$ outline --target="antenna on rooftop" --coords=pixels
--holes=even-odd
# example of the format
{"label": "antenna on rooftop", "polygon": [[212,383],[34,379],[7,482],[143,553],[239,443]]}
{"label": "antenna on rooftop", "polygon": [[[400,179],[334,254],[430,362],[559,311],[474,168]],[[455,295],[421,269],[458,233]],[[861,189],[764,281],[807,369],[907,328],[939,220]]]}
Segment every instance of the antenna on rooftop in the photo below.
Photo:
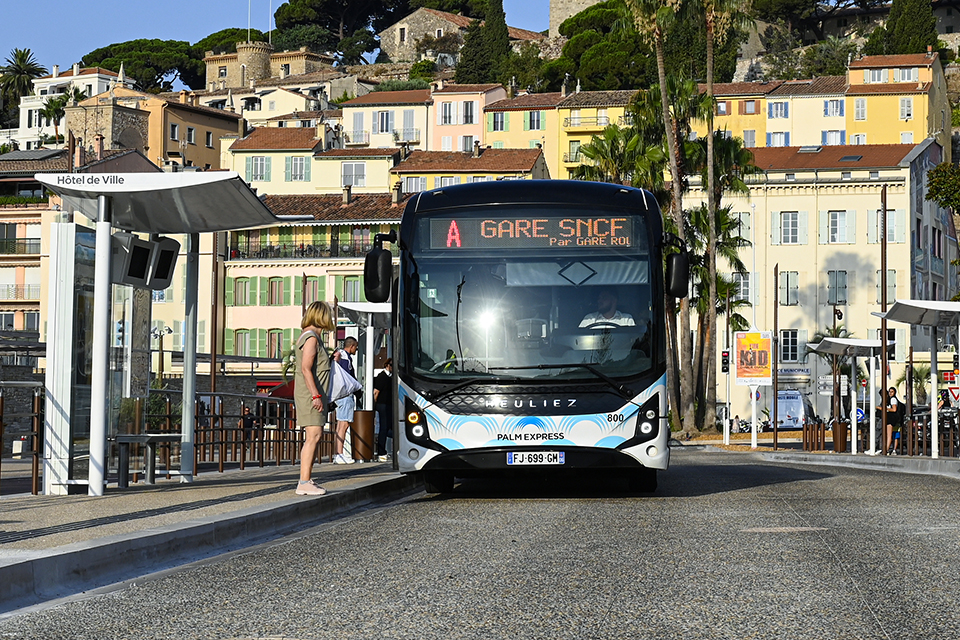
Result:
{"label": "antenna on rooftop", "polygon": [[251,40],[251,8],[252,0],[248,0],[248,35],[247,42],[249,43]]}
{"label": "antenna on rooftop", "polygon": [[272,4],[272,0],[270,0],[268,7],[268,43],[272,45],[272,29],[273,23]]}

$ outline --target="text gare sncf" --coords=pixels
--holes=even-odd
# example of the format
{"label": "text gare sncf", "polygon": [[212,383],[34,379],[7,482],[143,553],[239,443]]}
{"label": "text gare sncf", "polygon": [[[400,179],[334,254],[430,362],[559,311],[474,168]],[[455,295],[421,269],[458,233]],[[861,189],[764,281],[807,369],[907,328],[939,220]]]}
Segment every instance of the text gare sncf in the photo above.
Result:
{"label": "text gare sncf", "polygon": [[566,218],[562,217],[522,218],[478,219],[464,218],[431,221],[431,248],[442,249],[560,247],[589,247],[610,246],[633,247],[633,230],[630,218],[608,217],[588,217]]}

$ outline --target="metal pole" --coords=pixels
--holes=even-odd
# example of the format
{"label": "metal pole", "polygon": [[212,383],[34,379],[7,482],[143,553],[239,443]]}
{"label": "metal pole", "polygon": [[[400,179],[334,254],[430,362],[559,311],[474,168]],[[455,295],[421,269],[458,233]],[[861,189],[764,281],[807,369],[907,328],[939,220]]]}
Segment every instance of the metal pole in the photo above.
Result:
{"label": "metal pole", "polygon": [[196,400],[196,361],[198,310],[199,254],[200,234],[189,234],[187,241],[185,316],[184,322],[182,412],[181,425],[181,448],[180,483],[192,483],[194,472],[194,456]]}
{"label": "metal pole", "polygon": [[776,452],[778,448],[778,379],[779,331],[778,326],[779,318],[778,314],[779,300],[779,266],[777,262],[774,268],[774,297],[773,320],[772,351],[772,413],[771,417],[773,426],[773,448]]}
{"label": "metal pole", "polygon": [[[888,363],[887,340],[887,321],[885,315],[881,315],[881,374],[883,382],[881,386],[883,397],[881,408],[881,430],[883,434],[882,452],[886,455],[887,407],[887,371]],[[882,205],[881,222],[881,313],[885,314],[887,310],[887,188],[884,184],[881,194]],[[934,340],[934,354],[936,347],[936,340]]]}
{"label": "metal pole", "polygon": [[[210,356],[210,388],[211,394],[215,393],[217,389],[216,381],[217,365],[216,356],[217,352],[219,331],[218,326],[218,297],[219,289],[218,285],[219,279],[219,246],[218,248],[219,233],[213,232],[212,261],[211,303]],[[212,395],[211,397],[211,405],[214,401]]]}
{"label": "metal pole", "polygon": [[367,313],[367,325],[365,367],[364,367],[366,379],[364,392],[366,399],[365,403],[367,410],[374,410],[373,392],[374,368],[374,312]]}
{"label": "metal pole", "polygon": [[850,401],[851,449],[852,456],[857,454],[857,440],[858,428],[856,398],[856,391],[859,386],[857,378],[857,357],[855,353],[851,357],[851,373],[848,388],[850,395]]}
{"label": "metal pole", "polygon": [[939,395],[938,390],[938,349],[937,345],[938,337],[938,327],[934,325],[932,328],[930,379],[931,389],[930,397],[931,429],[931,458],[936,459],[939,457],[939,435],[938,412],[937,407]]}
{"label": "metal pole", "polygon": [[751,431],[751,448],[754,449],[758,448],[758,433],[757,410],[757,398],[756,398],[758,387],[756,386],[750,386],[751,394],[751,418],[752,422]]}
{"label": "metal pole", "polygon": [[111,219],[112,215],[110,198],[102,194],[98,198],[98,210],[96,226],[96,249],[92,354],[88,489],[88,496],[103,496],[106,468],[106,444],[110,342],[110,330],[112,325],[111,302],[112,293],[111,272],[112,250]]}
{"label": "metal pole", "polygon": [[[726,375],[726,417],[723,441],[725,445],[730,445],[730,434],[732,422],[730,394],[730,373],[728,366],[728,371]],[[726,299],[726,320],[725,343],[729,354],[732,350],[730,344],[730,294],[728,293]]]}
{"label": "metal pole", "polygon": [[870,447],[867,453],[870,455],[877,455],[876,444],[876,417],[875,412],[877,395],[876,394],[876,355],[871,352],[870,361],[870,396],[871,400],[870,407]]}

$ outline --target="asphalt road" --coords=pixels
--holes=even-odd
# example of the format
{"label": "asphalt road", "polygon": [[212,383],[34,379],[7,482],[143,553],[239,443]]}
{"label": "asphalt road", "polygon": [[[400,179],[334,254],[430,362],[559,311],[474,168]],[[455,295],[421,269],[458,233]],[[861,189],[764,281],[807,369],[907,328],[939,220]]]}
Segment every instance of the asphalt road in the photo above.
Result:
{"label": "asphalt road", "polygon": [[0,621],[0,638],[86,639],[383,638],[421,639],[556,638],[818,638],[960,638],[960,527],[959,482],[943,478],[821,467],[766,464],[747,454],[678,451],[655,496],[632,496],[610,481],[544,481],[524,488],[513,482],[462,483],[450,497],[423,496],[320,527],[283,541],[176,570]]}

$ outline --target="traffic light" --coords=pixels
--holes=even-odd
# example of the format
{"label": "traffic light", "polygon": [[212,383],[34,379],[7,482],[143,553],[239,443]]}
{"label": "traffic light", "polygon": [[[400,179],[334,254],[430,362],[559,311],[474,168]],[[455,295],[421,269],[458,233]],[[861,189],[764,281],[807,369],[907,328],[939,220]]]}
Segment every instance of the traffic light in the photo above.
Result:
{"label": "traffic light", "polygon": [[721,353],[721,369],[723,373],[728,373],[730,366],[729,351],[724,349]]}
{"label": "traffic light", "polygon": [[955,352],[953,355],[953,368],[955,372],[959,370],[960,370],[960,353]]}

